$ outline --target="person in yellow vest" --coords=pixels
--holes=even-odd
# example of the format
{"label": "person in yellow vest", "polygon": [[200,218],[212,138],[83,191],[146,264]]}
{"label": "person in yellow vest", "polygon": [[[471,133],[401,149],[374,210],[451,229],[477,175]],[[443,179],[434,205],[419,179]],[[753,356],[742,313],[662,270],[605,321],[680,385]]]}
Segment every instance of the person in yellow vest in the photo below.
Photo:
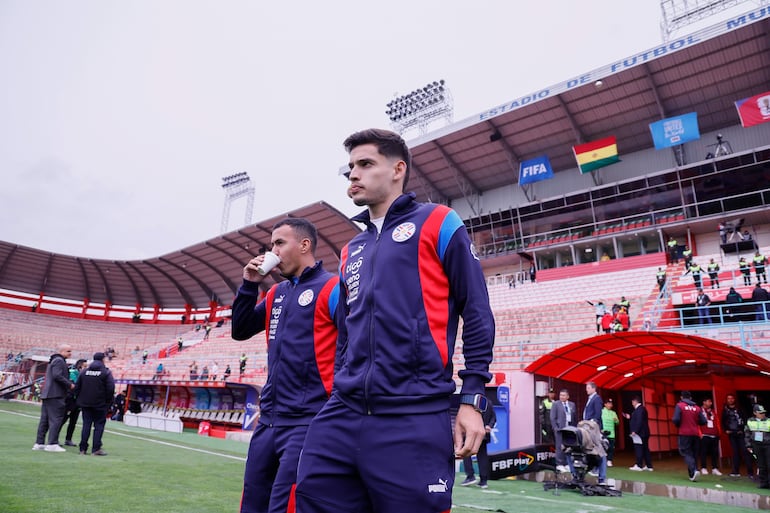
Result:
{"label": "person in yellow vest", "polygon": [[551,408],[555,400],[555,392],[553,388],[549,388],[547,395],[547,397],[543,398],[539,406],[539,410],[541,423],[542,437],[543,441],[554,441],[550,412],[551,414]]}
{"label": "person in yellow vest", "polygon": [[748,261],[746,261],[745,257],[741,257],[738,263],[740,270],[742,274],[745,286],[749,286],[751,284],[750,271],[750,265]]}
{"label": "person in yellow vest", "polygon": [[694,284],[696,289],[701,288],[701,275],[702,269],[700,265],[693,261],[691,261],[687,268],[685,274],[691,273],[692,275]]}
{"label": "person in yellow vest", "polygon": [[754,417],[750,419],[746,422],[745,433],[746,444],[756,460],[759,471],[759,483],[758,488],[770,489],[770,480],[768,476],[768,468],[770,468],[770,421],[767,417],[765,408],[759,404],[755,404],[753,408]]}
{"label": "person in yellow vest", "polygon": [[757,280],[757,285],[761,284],[761,277],[764,278],[764,283],[767,284],[767,279],[765,271],[765,265],[767,260],[765,256],[761,255],[759,251],[756,251],[755,255],[753,258],[753,263]]}
{"label": "person in yellow vest", "polygon": [[667,240],[667,245],[669,253],[669,257],[670,263],[674,264],[678,263],[678,244],[676,239],[672,236],[670,236],[668,242]]}
{"label": "person in yellow vest", "polygon": [[714,261],[714,258],[711,258],[707,266],[707,270],[710,280],[711,288],[719,288],[719,283],[718,274],[720,270],[719,264]]}
{"label": "person in yellow vest", "polygon": [[684,263],[686,268],[688,268],[692,262],[693,253],[689,246],[685,246],[685,248],[682,252],[682,255],[684,259]]}

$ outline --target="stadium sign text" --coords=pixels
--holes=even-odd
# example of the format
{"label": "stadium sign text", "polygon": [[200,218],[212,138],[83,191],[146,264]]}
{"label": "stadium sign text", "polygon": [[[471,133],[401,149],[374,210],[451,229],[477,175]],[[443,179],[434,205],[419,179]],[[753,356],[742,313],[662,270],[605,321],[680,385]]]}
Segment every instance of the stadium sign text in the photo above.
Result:
{"label": "stadium sign text", "polygon": [[[631,56],[627,58],[558,84],[520,97],[513,100],[491,108],[484,112],[478,114],[476,118],[469,118],[464,121],[469,124],[489,119],[542,100],[562,93],[573,88],[595,82],[606,77],[695,45],[701,42],[724,34],[760,20],[770,17],[770,7],[763,7],[700,30],[692,34]],[[466,124],[461,121],[458,125]]]}

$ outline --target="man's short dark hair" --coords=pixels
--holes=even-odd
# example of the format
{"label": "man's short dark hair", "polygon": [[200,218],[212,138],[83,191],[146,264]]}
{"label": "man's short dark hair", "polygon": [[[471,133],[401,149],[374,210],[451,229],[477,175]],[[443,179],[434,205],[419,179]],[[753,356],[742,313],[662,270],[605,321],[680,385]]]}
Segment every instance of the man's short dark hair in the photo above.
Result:
{"label": "man's short dark hair", "polygon": [[565,388],[564,388],[560,390],[560,393],[567,393],[565,394],[569,395],[569,391]]}
{"label": "man's short dark hair", "polygon": [[641,398],[639,395],[635,395],[630,399],[633,401],[638,403],[642,403]]}
{"label": "man's short dark hair", "polygon": [[681,393],[681,397],[684,399],[691,399],[692,397],[692,396],[690,391],[682,391]]}
{"label": "man's short dark hair", "polygon": [[275,224],[273,228],[273,231],[282,226],[288,226],[293,229],[298,240],[301,240],[306,238],[310,240],[311,244],[311,252],[315,254],[317,243],[317,229],[311,222],[303,218],[285,218]]}
{"label": "man's short dark hair", "polygon": [[349,136],[343,143],[345,150],[349,153],[356,147],[367,144],[374,144],[378,149],[379,153],[388,158],[396,158],[404,161],[406,165],[406,170],[403,183],[403,190],[405,193],[408,182],[410,172],[412,165],[412,160],[411,153],[403,138],[398,134],[388,130],[373,128],[357,132]]}

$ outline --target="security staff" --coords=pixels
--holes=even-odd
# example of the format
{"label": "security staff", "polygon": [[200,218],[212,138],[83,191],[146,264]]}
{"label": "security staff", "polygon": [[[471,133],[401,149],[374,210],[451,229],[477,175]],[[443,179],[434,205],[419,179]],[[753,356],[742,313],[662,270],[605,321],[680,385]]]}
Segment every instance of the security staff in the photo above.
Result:
{"label": "security staff", "polygon": [[745,257],[741,257],[738,263],[739,264],[739,268],[742,274],[745,286],[751,285],[750,272],[750,264],[745,259]]}
{"label": "security staff", "polygon": [[768,475],[768,470],[770,467],[770,419],[767,418],[765,408],[759,404],[755,404],[753,408],[754,417],[750,419],[746,422],[745,435],[746,445],[750,447],[749,451],[753,454],[756,459],[759,471],[759,484],[758,488],[770,489],[770,481]]}
{"label": "security staff", "polygon": [[674,264],[678,263],[678,244],[675,238],[671,236],[667,242],[668,250],[669,251],[670,263]]}
{"label": "security staff", "polygon": [[713,258],[711,258],[707,266],[707,269],[711,284],[711,288],[719,288],[719,283],[718,274],[720,270],[719,264],[715,262]]}
{"label": "security staff", "polygon": [[657,273],[656,272],[656,277],[660,292],[661,291],[662,291],[666,281],[666,271],[660,267],[659,266]]}
{"label": "security staff", "polygon": [[757,250],[753,259],[753,263],[757,280],[757,284],[761,284],[761,278],[764,278],[764,283],[767,284],[767,279],[766,275],[765,270],[766,257],[759,253]]}
{"label": "security staff", "polygon": [[542,441],[553,441],[553,429],[551,423],[551,417],[550,415],[552,406],[555,400],[555,392],[553,388],[549,388],[548,395],[540,401],[539,410],[541,423]]}

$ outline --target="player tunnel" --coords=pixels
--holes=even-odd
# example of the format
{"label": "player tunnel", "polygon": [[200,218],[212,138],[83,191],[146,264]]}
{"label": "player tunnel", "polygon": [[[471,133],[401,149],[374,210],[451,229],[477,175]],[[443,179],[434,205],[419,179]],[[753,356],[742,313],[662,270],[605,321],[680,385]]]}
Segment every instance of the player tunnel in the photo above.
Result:
{"label": "player tunnel", "polygon": [[[587,338],[559,348],[541,357],[525,369],[538,382],[546,381],[557,391],[561,388],[567,388],[580,409],[585,402],[584,383],[591,381],[595,382],[603,398],[613,398],[617,414],[631,411],[630,398],[635,395],[640,396],[648,412],[651,433],[650,448],[653,453],[677,450],[677,431],[670,420],[681,390],[689,390],[698,404],[706,397],[713,397],[715,411],[721,412],[725,396],[729,393],[736,394],[744,409],[750,411],[751,402],[770,403],[770,361],[742,348],[699,336],[668,332],[626,332]],[[621,421],[616,439],[621,451],[628,443],[625,423]],[[730,450],[725,438],[722,444],[723,452]]]}

